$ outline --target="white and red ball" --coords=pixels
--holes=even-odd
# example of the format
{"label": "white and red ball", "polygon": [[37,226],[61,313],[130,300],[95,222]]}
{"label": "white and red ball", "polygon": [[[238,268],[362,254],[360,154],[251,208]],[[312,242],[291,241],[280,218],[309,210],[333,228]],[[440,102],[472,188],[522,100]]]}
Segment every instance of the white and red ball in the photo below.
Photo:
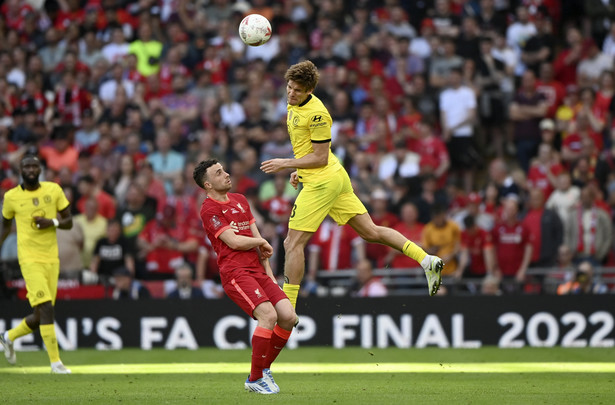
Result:
{"label": "white and red ball", "polygon": [[244,43],[250,46],[259,46],[265,44],[270,39],[272,32],[271,25],[267,18],[259,14],[250,14],[242,20],[239,26],[239,36]]}

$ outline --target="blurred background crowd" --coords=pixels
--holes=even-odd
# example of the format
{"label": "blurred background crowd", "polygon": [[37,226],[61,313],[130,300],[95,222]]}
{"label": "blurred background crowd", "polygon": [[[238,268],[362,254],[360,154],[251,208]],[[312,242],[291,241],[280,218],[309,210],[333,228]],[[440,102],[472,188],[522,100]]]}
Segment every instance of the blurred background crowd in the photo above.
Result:
{"label": "blurred background crowd", "polygon": [[[262,233],[274,246],[273,266],[279,277],[283,268],[283,238],[296,191],[288,184],[288,172],[269,177],[258,169],[264,159],[293,156],[286,128],[285,70],[292,64],[310,58],[322,76],[315,92],[333,115],[332,149],[350,173],[356,191],[378,224],[393,227],[446,261],[444,285],[468,293],[605,293],[612,287],[604,270],[615,265],[612,224],[615,207],[614,78],[615,36],[615,2],[607,0],[251,0],[5,0],[0,2],[0,193],[19,184],[19,162],[24,153],[37,153],[45,164],[44,179],[60,183],[72,204],[75,225],[71,231],[58,230],[62,278],[88,283],[110,283],[114,297],[173,296],[221,297],[215,255],[204,237],[198,212],[204,196],[191,179],[194,165],[204,158],[217,157],[232,175],[233,191],[247,195]],[[377,277],[392,268],[412,279],[416,263],[383,246],[365,245],[350,228],[325,221],[310,243],[305,293],[328,294],[329,275],[337,272],[351,280],[340,292],[365,296],[387,295],[396,289],[395,279]],[[238,21],[254,12],[270,19],[274,33],[268,44],[247,48],[237,36]],[[16,263],[16,241],[12,234],[1,251],[5,271]],[[162,291],[151,294],[146,286],[162,285]],[[557,283],[545,284],[552,272]]]}

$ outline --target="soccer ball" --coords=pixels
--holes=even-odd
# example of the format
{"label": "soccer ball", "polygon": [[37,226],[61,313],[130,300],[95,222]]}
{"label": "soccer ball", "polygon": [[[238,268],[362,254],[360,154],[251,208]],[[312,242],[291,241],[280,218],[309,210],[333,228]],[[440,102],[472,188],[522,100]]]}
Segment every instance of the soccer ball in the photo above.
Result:
{"label": "soccer ball", "polygon": [[239,26],[239,36],[244,43],[250,46],[259,46],[265,44],[270,39],[272,32],[270,22],[264,16],[257,14],[252,14],[245,17],[241,22]]}

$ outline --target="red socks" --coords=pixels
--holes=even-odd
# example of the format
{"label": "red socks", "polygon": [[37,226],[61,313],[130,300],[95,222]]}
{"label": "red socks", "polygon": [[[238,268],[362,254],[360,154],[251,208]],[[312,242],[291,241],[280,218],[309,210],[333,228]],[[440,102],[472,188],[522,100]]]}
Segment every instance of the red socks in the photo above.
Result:
{"label": "red socks", "polygon": [[269,350],[267,353],[267,360],[265,364],[264,368],[270,368],[272,363],[277,357],[286,344],[290,336],[292,331],[288,331],[280,327],[276,324],[273,330],[270,341]]}
{"label": "red socks", "polygon": [[252,358],[251,371],[249,379],[251,381],[255,381],[263,377],[262,369],[269,365],[268,358],[268,352],[272,338],[273,331],[259,326],[257,326],[253,334],[252,341]]}

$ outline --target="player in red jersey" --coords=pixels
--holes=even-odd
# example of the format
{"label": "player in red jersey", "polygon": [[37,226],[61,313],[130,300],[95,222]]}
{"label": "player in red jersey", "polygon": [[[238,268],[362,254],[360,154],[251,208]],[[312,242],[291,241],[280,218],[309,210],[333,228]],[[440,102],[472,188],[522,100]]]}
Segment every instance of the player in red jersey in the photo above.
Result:
{"label": "player in red jersey", "polygon": [[274,278],[268,259],[273,254],[273,248],[259,233],[247,200],[243,195],[229,192],[232,183],[229,175],[216,159],[209,159],[199,163],[194,169],[193,177],[197,185],[207,191],[207,197],[203,202],[200,213],[202,222],[208,237],[217,255],[221,281],[227,295],[249,315],[258,321],[252,339],[252,358],[251,373],[245,383],[245,389],[263,394],[279,393],[279,388],[272,378],[270,366],[284,346],[289,338],[296,319],[294,308]]}

